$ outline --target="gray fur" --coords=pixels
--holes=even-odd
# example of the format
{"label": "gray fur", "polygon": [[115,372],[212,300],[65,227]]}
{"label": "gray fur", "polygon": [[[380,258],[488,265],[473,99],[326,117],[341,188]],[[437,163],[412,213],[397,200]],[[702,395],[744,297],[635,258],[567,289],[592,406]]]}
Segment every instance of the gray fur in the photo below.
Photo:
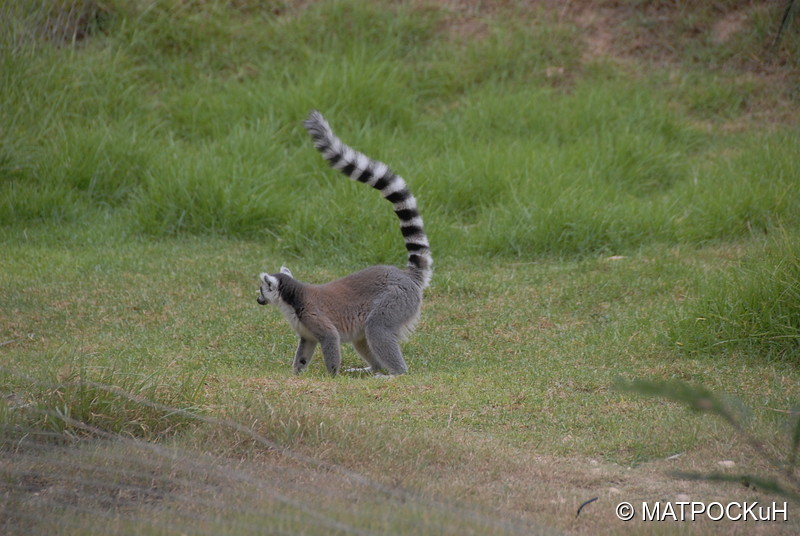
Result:
{"label": "gray fur", "polygon": [[293,363],[293,371],[299,374],[309,365],[317,344],[321,347],[326,368],[333,376],[341,370],[341,344],[350,342],[372,372],[385,371],[392,375],[403,374],[408,370],[400,348],[400,342],[413,331],[421,310],[423,289],[428,286],[432,271],[432,256],[415,200],[402,178],[393,174],[385,164],[372,160],[342,143],[333,133],[326,121],[318,112],[312,112],[304,124],[313,138],[316,147],[331,164],[352,178],[376,188],[391,202],[400,222],[408,254],[408,266],[404,269],[391,266],[373,266],[342,278],[322,285],[307,284],[294,279],[290,271],[283,266],[278,274],[262,274],[258,303],[276,305],[300,338]]}

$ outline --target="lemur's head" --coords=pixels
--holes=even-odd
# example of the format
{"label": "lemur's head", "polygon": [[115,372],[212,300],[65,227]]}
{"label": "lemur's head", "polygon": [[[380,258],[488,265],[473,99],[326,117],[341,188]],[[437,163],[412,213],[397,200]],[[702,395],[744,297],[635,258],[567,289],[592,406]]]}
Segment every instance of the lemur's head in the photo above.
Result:
{"label": "lemur's head", "polygon": [[[260,281],[260,287],[259,294],[256,301],[261,305],[275,304],[279,298],[279,289],[280,281],[278,277],[275,277],[279,274],[272,275],[265,273],[259,275]],[[282,266],[279,273],[292,278],[292,275],[288,268]]]}

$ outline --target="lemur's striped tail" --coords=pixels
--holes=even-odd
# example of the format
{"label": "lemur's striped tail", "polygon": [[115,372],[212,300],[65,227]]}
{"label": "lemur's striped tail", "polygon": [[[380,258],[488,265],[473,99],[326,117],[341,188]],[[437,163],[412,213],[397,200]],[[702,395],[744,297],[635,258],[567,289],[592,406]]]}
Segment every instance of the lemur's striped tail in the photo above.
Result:
{"label": "lemur's striped tail", "polygon": [[423,222],[418,211],[416,200],[401,177],[393,173],[386,164],[373,160],[343,143],[333,132],[324,117],[318,111],[312,111],[304,122],[304,126],[312,137],[315,146],[331,166],[347,175],[350,179],[368,184],[381,192],[384,198],[391,202],[395,213],[400,220],[401,230],[408,253],[408,268],[417,276],[424,287],[428,286],[431,277],[433,261],[428,240],[423,228]]}

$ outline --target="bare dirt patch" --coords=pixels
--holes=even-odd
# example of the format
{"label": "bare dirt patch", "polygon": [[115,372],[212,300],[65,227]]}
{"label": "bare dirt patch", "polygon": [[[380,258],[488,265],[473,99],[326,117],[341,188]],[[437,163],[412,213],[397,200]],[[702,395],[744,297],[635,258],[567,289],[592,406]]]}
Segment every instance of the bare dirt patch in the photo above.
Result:
{"label": "bare dirt patch", "polygon": [[[676,471],[709,473],[722,471],[731,473],[754,468],[747,460],[729,460],[721,447],[708,447],[698,451],[633,467],[627,467],[595,459],[524,455],[506,463],[502,472],[495,474],[497,469],[487,467],[482,478],[469,469],[461,476],[451,476],[442,480],[442,493],[487,501],[495,508],[521,518],[527,519],[576,534],[632,534],[651,533],[668,534],[686,531],[705,534],[795,534],[800,528],[796,521],[766,523],[754,527],[752,523],[718,522],[698,518],[694,523],[649,523],[634,519],[629,522],[620,521],[615,514],[616,505],[626,500],[640,509],[642,503],[694,501],[728,503],[732,502],[757,501],[762,504],[783,503],[783,499],[740,484],[719,484],[678,478],[671,473]],[[722,466],[719,462],[732,462],[733,466]],[[593,499],[597,499],[584,506],[578,514],[580,506]]]}

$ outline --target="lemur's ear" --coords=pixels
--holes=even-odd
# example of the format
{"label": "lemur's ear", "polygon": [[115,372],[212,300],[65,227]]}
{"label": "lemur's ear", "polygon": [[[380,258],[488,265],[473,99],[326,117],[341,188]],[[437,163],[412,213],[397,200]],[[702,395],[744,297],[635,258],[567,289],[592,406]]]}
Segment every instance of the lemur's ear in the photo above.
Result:
{"label": "lemur's ear", "polygon": [[280,271],[280,273],[286,275],[290,277],[293,277],[291,272],[287,267],[283,266],[281,266]]}

